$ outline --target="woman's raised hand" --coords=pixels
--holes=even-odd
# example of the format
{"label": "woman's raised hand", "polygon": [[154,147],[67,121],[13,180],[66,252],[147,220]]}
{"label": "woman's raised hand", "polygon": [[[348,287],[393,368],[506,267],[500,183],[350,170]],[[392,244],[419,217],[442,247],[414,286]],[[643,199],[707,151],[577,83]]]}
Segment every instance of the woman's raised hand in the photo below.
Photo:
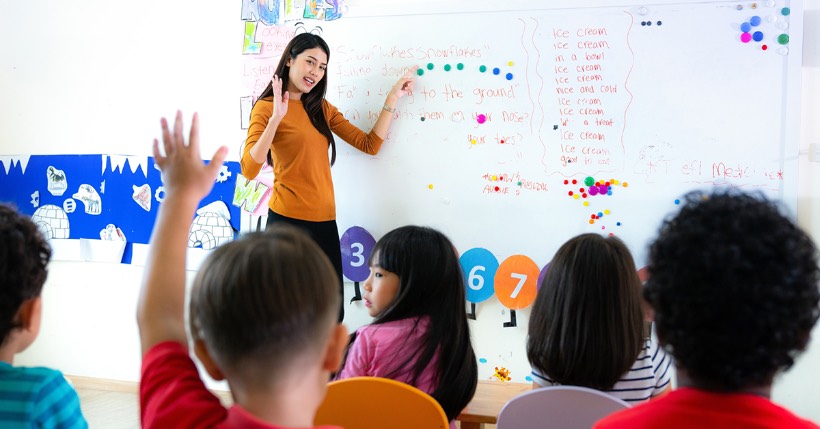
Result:
{"label": "woman's raised hand", "polygon": [[282,79],[276,75],[274,75],[271,81],[273,96],[273,112],[269,122],[275,121],[277,125],[280,122],[287,112],[288,108],[289,93],[286,91],[283,96],[282,91]]}
{"label": "woman's raised hand", "polygon": [[416,71],[418,68],[418,66],[413,66],[412,69],[399,78],[395,85],[392,87],[388,96],[392,95],[398,98],[411,94],[413,90],[414,84],[414,75],[416,75]]}

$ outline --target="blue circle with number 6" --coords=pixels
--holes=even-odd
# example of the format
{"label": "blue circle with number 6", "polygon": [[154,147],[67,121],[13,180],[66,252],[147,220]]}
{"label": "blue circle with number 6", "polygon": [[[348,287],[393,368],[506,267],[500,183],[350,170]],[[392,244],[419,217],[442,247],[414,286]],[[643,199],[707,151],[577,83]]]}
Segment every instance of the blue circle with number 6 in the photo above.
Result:
{"label": "blue circle with number 6", "polygon": [[473,248],[462,254],[459,260],[464,277],[465,282],[466,298],[468,302],[475,303],[483,302],[493,296],[495,291],[494,284],[495,275],[499,265],[497,258],[488,250],[483,248]]}

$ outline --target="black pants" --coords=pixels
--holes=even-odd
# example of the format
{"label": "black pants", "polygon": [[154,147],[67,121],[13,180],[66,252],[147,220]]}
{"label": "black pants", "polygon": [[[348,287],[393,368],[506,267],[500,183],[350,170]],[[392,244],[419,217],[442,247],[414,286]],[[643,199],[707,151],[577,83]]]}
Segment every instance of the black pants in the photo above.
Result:
{"label": "black pants", "polygon": [[269,209],[266,228],[278,222],[283,222],[297,227],[308,233],[313,240],[315,241],[330,260],[333,265],[339,280],[339,291],[341,296],[341,300],[339,316],[339,322],[343,321],[344,313],[344,300],[342,262],[340,243],[340,239],[337,225],[335,220],[320,222],[316,222],[308,221],[286,217],[276,213]]}

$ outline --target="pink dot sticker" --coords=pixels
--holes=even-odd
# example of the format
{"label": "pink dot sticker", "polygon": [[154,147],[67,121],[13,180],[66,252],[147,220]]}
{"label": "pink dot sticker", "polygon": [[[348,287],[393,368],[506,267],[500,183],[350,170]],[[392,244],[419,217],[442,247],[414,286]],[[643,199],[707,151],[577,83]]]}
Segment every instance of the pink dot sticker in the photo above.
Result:
{"label": "pink dot sticker", "polygon": [[752,36],[750,33],[746,32],[745,32],[741,34],[741,42],[746,43],[750,42],[752,38]]}
{"label": "pink dot sticker", "polygon": [[483,114],[479,114],[477,117],[477,122],[480,124],[482,124],[486,122],[486,116]]}

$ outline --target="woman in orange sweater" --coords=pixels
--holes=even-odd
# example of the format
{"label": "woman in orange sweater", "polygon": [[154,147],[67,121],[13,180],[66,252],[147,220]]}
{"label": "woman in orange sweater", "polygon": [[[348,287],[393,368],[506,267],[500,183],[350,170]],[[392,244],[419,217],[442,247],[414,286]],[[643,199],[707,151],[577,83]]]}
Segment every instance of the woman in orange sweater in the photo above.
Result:
{"label": "woman in orange sweater", "polygon": [[[333,133],[359,150],[372,155],[377,153],[386,136],[398,99],[412,92],[414,70],[409,71],[391,88],[378,118],[371,131],[367,134],[349,122],[335,107],[325,100],[327,84],[325,77],[330,53],[328,45],[321,37],[308,33],[302,33],[293,38],[284,51],[271,82],[262,93],[252,109],[248,136],[241,160],[242,175],[249,179],[255,178],[266,161],[274,168],[273,192],[269,202],[267,226],[280,222],[290,223],[308,231],[332,262],[339,278],[339,288],[342,295],[342,265],[339,234],[335,219],[336,215],[334,191],[330,169],[336,159],[336,148]],[[343,318],[344,308],[342,303],[339,321]],[[332,155],[328,161],[328,146]]]}

